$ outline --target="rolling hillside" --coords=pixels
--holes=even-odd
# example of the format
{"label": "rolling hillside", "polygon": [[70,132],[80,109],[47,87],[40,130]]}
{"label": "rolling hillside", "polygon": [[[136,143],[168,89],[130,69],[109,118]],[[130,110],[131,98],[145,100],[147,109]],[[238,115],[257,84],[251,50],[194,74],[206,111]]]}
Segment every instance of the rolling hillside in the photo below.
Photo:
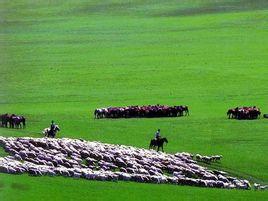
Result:
{"label": "rolling hillside", "polygon": [[[268,113],[268,56],[268,2],[264,0],[213,1],[209,0],[175,0],[165,1],[139,0],[125,1],[121,0],[105,1],[27,1],[0,1],[0,113],[10,113],[23,114],[27,119],[27,129],[12,129],[0,128],[0,136],[24,136],[41,137],[41,130],[49,125],[52,119],[61,126],[61,131],[58,137],[81,138],[89,140],[147,148],[157,128],[161,128],[162,134],[170,140],[165,150],[171,153],[183,151],[207,155],[218,154],[224,155],[222,161],[212,167],[227,171],[234,175],[264,184],[268,184],[268,123],[266,119],[247,121],[228,120],[226,115],[227,109],[231,107],[253,105],[260,107],[263,113]],[[12,175],[0,174],[0,200],[46,200],[52,197],[58,200],[87,200],[92,197],[96,200],[157,200],[267,200],[268,196],[267,192],[208,189],[183,186],[157,185],[117,182],[98,182],[63,178],[37,177],[30,177],[26,175]],[[93,115],[94,109],[99,107],[154,104],[189,105],[191,116],[176,118],[130,119],[106,119],[96,120]]]}

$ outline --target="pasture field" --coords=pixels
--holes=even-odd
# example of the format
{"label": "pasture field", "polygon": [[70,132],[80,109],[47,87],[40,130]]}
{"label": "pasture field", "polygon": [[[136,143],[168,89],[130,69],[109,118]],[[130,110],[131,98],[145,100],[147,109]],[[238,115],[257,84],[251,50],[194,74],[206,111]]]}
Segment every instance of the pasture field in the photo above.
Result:
{"label": "pasture field", "polygon": [[[27,119],[27,129],[12,129],[0,128],[0,136],[24,136],[41,137],[41,130],[49,125],[52,118],[62,129],[58,137],[80,138],[97,141],[147,148],[152,137],[157,128],[161,128],[162,134],[170,140],[164,151],[172,153],[184,151],[206,155],[221,154],[224,159],[210,167],[221,169],[240,177],[264,184],[268,184],[268,120],[264,119],[248,121],[228,120],[226,114],[227,109],[235,106],[254,105],[260,107],[263,113],[268,113],[268,2],[264,0],[234,0],[230,1],[192,0],[171,0],[167,1],[151,0],[71,1],[0,1],[0,113],[10,113],[23,114]],[[139,200],[268,200],[268,192],[210,189],[183,186],[142,184],[129,182],[100,182],[57,177],[32,177],[25,175],[12,175],[0,174],[0,200],[66,200]],[[153,104],[157,103],[171,105],[189,105],[190,116],[177,118],[127,119],[105,119],[95,120],[93,116],[94,109],[99,107]],[[0,154],[5,155],[4,151],[0,149]]]}

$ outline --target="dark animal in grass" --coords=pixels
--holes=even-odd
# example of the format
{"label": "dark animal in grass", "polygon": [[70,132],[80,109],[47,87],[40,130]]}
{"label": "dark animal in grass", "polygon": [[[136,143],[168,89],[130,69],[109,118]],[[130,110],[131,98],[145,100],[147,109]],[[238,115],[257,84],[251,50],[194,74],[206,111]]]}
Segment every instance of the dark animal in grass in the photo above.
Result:
{"label": "dark animal in grass", "polygon": [[22,116],[18,116],[14,114],[10,115],[6,113],[7,114],[4,114],[0,115],[1,126],[3,127],[7,127],[9,126],[11,128],[22,128],[22,127],[24,128],[26,124],[25,125],[26,119]]}
{"label": "dark animal in grass", "polygon": [[94,112],[95,119],[96,118],[103,118],[103,113],[102,109],[96,109]]}
{"label": "dark animal in grass", "polygon": [[[189,111],[188,106],[182,106],[182,111],[185,112],[185,116],[188,115],[189,117]],[[182,113],[182,115],[183,115],[183,114]]]}
{"label": "dark animal in grass", "polygon": [[157,140],[158,139],[152,139],[150,142],[149,149],[153,149],[151,148],[155,149],[157,146],[157,150],[158,152],[161,147],[162,151],[163,152],[164,152],[163,147],[164,143],[168,143],[168,142],[167,138],[163,137],[165,138],[161,138]]}
{"label": "dark animal in grass", "polygon": [[260,109],[258,107],[254,106],[252,107],[238,107],[230,109],[227,111],[227,115],[229,119],[231,118],[240,119],[238,120],[247,119],[256,119],[260,117],[261,113]]}
{"label": "dark animal in grass", "polygon": [[236,118],[237,114],[237,111],[234,109],[230,109],[227,111],[227,115],[229,119],[232,118]]}
{"label": "dark animal in grass", "polygon": [[10,120],[11,124],[10,122],[12,128],[25,128],[26,124],[25,121],[26,123],[26,119],[22,116],[12,115]]}
{"label": "dark animal in grass", "polygon": [[116,107],[101,108],[95,109],[94,114],[95,118],[129,118],[144,117],[148,118],[159,117],[171,117],[184,116],[189,115],[189,111],[188,106],[177,106],[169,107],[171,106],[162,105],[156,104],[158,105],[138,106]]}
{"label": "dark animal in grass", "polygon": [[10,115],[8,115],[7,113],[5,114],[0,115],[1,125],[3,127],[8,127],[9,119],[10,119]]}

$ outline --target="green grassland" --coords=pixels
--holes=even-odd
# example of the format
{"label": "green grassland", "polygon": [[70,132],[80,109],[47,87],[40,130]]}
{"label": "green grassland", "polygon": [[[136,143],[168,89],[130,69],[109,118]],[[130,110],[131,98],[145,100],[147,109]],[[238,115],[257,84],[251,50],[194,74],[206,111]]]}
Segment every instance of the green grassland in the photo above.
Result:
{"label": "green grassland", "polygon": [[[223,160],[211,167],[225,170],[234,175],[264,184],[268,184],[268,121],[264,119],[248,121],[227,120],[226,114],[227,108],[245,105],[258,105],[264,113],[268,113],[268,3],[264,0],[241,0],[233,1],[191,0],[149,1],[145,0],[125,1],[121,0],[105,1],[24,1],[0,1],[0,113],[13,113],[26,115],[28,127],[24,130],[0,128],[0,136],[24,136],[41,137],[41,130],[49,125],[52,119],[62,127],[58,137],[80,138],[110,143],[123,144],[146,148],[156,129],[161,128],[163,136],[168,137],[169,143],[164,149],[169,153],[184,151],[203,154],[223,154]],[[17,176],[0,174],[0,200],[137,200],[268,200],[267,192],[209,189],[182,186],[141,184],[120,182],[100,182],[58,177],[54,178],[22,175]],[[191,116],[178,118],[128,119],[108,119],[94,120],[93,110],[98,107],[153,104],[172,105],[188,104]]]}

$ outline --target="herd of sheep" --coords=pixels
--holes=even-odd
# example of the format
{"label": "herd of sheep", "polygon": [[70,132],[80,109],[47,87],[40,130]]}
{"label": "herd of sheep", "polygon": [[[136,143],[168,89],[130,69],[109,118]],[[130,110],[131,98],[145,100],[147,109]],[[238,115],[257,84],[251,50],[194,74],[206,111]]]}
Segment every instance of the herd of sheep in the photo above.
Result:
{"label": "herd of sheep", "polygon": [[[6,137],[0,137],[0,145],[11,155],[0,158],[0,172],[13,174],[28,173],[34,176],[48,175],[53,176],[60,175],[68,177],[83,178],[92,180],[115,181],[120,180],[151,183],[165,183],[181,185],[235,189],[251,189],[249,181],[229,176],[226,172],[214,170],[209,170],[208,168],[198,165],[191,154],[182,152],[183,153],[169,154],[129,146],[105,144],[98,142],[91,142],[80,139],[70,139],[64,138],[60,139],[42,138],[32,138],[26,137],[20,138]],[[202,161],[202,156],[197,154],[196,158]]]}

